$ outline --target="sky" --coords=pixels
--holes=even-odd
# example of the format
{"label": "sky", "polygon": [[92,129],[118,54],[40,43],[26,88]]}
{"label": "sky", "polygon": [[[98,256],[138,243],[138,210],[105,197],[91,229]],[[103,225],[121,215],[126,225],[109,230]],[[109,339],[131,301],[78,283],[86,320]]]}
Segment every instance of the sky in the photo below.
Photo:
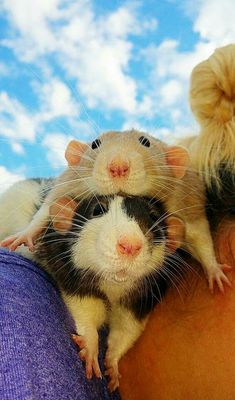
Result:
{"label": "sky", "polygon": [[143,0],[131,1],[107,0],[0,0],[0,193],[20,178],[57,176],[65,166],[64,151],[68,142],[74,138],[83,141],[93,140],[104,130],[124,130],[134,128],[145,131],[169,143],[180,137],[197,133],[199,129],[188,106],[188,91],[190,74],[194,66],[211,55],[215,48],[235,41],[235,0]]}

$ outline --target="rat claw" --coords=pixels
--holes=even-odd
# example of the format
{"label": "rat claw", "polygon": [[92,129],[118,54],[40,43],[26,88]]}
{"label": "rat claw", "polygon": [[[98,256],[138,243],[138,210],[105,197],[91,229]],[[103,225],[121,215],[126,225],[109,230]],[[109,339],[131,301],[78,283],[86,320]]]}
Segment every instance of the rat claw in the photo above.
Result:
{"label": "rat claw", "polygon": [[85,352],[85,358],[86,368],[85,366],[86,371],[86,375],[87,379],[91,379],[94,371],[95,376],[98,378],[102,378],[102,376],[98,361],[97,357],[96,356],[88,355]]}
{"label": "rat claw", "polygon": [[10,244],[9,248],[11,251],[15,251],[21,244],[25,244],[25,241],[24,241],[19,238],[20,239],[15,239],[11,245]]}
{"label": "rat claw", "polygon": [[34,250],[34,239],[37,238],[42,229],[41,228],[36,230],[35,230],[27,228],[26,229],[14,235],[12,235],[3,240],[0,244],[3,247],[8,247],[10,251],[15,251],[19,246],[24,244],[24,245],[28,247],[31,252],[35,251]]}
{"label": "rat claw", "polygon": [[221,267],[221,269],[226,271],[227,269],[228,271],[233,269],[233,267],[227,264],[223,264]]}
{"label": "rat claw", "polygon": [[213,278],[212,280],[209,276],[208,282],[209,280],[209,289],[213,295],[214,291]]}
{"label": "rat claw", "polygon": [[220,278],[216,278],[216,281],[219,288],[222,293],[224,293],[224,288],[222,280]]}
{"label": "rat claw", "polygon": [[6,247],[10,248],[10,246],[15,240],[17,236],[13,235],[15,236],[10,236],[1,241],[0,244],[1,247]]}
{"label": "rat claw", "polygon": [[81,350],[80,350],[78,354],[79,354],[81,360],[84,361],[86,360],[86,351],[87,350],[83,349]]}
{"label": "rat claw", "polygon": [[28,238],[27,243],[27,245],[30,251],[33,252],[34,250],[34,244],[32,238],[30,238],[32,237]]}
{"label": "rat claw", "polygon": [[72,334],[71,336],[74,343],[80,347],[81,349],[85,347],[85,341],[84,337],[76,334]]}
{"label": "rat claw", "polygon": [[79,354],[80,359],[85,362],[85,366],[86,376],[87,379],[91,379],[94,371],[94,375],[98,378],[102,378],[101,370],[100,369],[98,359],[98,348],[97,343],[92,340],[93,341],[88,341],[85,336],[78,335],[76,334],[72,334],[71,336],[74,343],[79,346],[80,349]]}
{"label": "rat claw", "polygon": [[102,374],[99,366],[98,359],[96,358],[93,359],[92,367],[96,377],[98,378],[102,378]]}
{"label": "rat claw", "polygon": [[209,282],[209,288],[212,293],[214,292],[214,283],[215,281],[219,289],[223,294],[224,292],[224,284],[227,284],[230,288],[232,285],[228,278],[223,271],[226,270],[231,270],[232,267],[226,264],[221,265],[219,264],[216,269],[212,270],[214,271],[210,273],[208,278]]}
{"label": "rat claw", "polygon": [[86,372],[86,378],[90,380],[92,377],[92,364],[91,360],[87,360],[89,361],[86,360],[86,367],[85,366]]}
{"label": "rat claw", "polygon": [[110,392],[114,392],[119,386],[119,381],[114,379],[113,379],[108,383],[108,387],[110,391]]}
{"label": "rat claw", "polygon": [[14,251],[21,245],[23,244],[27,246],[28,246],[29,250],[32,251],[34,250],[34,245],[32,237],[24,234],[19,234],[21,233],[14,235],[10,236],[3,240],[0,244],[0,246],[9,248],[9,250]]}
{"label": "rat claw", "polygon": [[121,377],[121,376],[118,369],[118,365],[117,361],[114,361],[110,360],[108,356],[106,355],[105,363],[106,365],[105,375],[109,377],[109,381],[108,386],[109,390],[112,392],[118,388],[119,384],[119,380]]}

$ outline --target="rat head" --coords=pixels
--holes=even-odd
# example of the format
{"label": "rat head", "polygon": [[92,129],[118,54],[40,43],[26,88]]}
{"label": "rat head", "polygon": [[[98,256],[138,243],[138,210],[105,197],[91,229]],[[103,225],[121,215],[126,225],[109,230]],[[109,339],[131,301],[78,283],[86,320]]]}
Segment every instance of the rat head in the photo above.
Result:
{"label": "rat head", "polygon": [[[167,185],[171,187],[172,183],[171,178],[176,178],[180,179],[184,176],[189,160],[187,151],[181,147],[177,146],[169,146],[145,133],[134,130],[123,132],[108,132],[103,134],[92,142],[86,149],[77,141],[78,153],[84,151],[83,156],[79,157],[79,163],[77,170],[82,176],[87,170],[88,184],[91,192],[106,195],[122,193],[130,195],[153,196]],[[71,152],[68,145],[67,157],[68,163],[70,152],[76,155],[76,142],[73,140],[73,148]],[[72,165],[76,164],[76,157],[72,156]]]}
{"label": "rat head", "polygon": [[154,271],[161,269],[167,254],[169,250],[173,251],[180,245],[183,238],[182,222],[177,218],[173,217],[165,218],[162,207],[157,203],[152,203],[149,198],[133,197],[117,196],[100,196],[84,200],[79,204],[68,198],[62,198],[52,205],[50,211],[54,228],[62,237],[62,241],[70,240],[70,251],[72,263],[75,269],[89,271],[101,282],[111,282],[130,285]]}

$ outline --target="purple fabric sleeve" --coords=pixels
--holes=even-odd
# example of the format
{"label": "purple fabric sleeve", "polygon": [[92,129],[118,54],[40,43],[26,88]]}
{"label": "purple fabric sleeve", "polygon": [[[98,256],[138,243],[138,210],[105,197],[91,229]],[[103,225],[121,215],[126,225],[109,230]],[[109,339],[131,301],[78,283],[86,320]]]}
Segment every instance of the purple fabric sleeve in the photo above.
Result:
{"label": "purple fabric sleeve", "polygon": [[[71,340],[70,335],[74,330],[73,323],[55,285],[47,274],[34,263],[14,253],[0,250],[0,341],[0,400],[7,400],[96,400],[121,399],[116,391],[113,395],[108,392],[106,378],[100,379],[94,378],[90,381],[86,380],[83,366],[78,356],[76,347]],[[105,335],[102,331],[100,347],[100,363],[103,370],[103,363],[105,343]]]}

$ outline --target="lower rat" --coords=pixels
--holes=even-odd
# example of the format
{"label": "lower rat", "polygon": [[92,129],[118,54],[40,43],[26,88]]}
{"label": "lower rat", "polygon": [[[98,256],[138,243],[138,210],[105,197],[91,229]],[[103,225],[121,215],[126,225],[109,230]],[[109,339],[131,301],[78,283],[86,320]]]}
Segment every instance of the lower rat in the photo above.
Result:
{"label": "lower rat", "polygon": [[83,200],[79,203],[67,197],[60,199],[50,207],[51,223],[36,245],[34,256],[44,269],[51,274],[61,291],[64,300],[75,321],[76,330],[78,335],[74,335],[74,340],[80,347],[80,358],[85,361],[86,375],[89,380],[94,373],[96,377],[102,377],[98,360],[98,330],[105,323],[109,324],[108,346],[105,358],[106,374],[109,378],[109,387],[111,391],[115,390],[119,384],[118,362],[140,335],[144,329],[150,312],[161,299],[169,284],[174,284],[173,276],[181,275],[183,266],[178,262],[177,258],[169,259],[170,253],[180,246],[184,234],[183,223],[178,219],[167,215],[159,204],[147,198],[135,197],[126,197],[116,195],[94,197]]}
{"label": "lower rat", "polygon": [[[230,284],[224,270],[228,266],[219,264],[216,259],[209,227],[205,210],[206,199],[205,192],[205,186],[200,176],[193,170],[188,168],[189,162],[188,152],[183,148],[176,146],[168,146],[161,141],[145,133],[134,130],[123,132],[106,132],[96,139],[89,145],[74,141],[70,142],[65,154],[69,166],[56,181],[52,189],[46,197],[42,205],[22,232],[13,231],[7,234],[14,234],[2,241],[1,245],[6,246],[13,250],[25,242],[32,250],[34,241],[47,224],[50,205],[58,198],[68,195],[75,199],[82,199],[95,194],[105,195],[118,194],[136,195],[153,197],[163,202],[166,210],[184,221],[185,225],[185,241],[182,246],[193,255],[201,264],[207,276],[210,288],[213,292],[214,282],[222,292],[224,288],[223,283]],[[8,199],[15,194],[13,186],[5,197],[5,204],[0,200],[0,218],[6,218],[7,212],[12,215],[19,211],[8,208]]]}

